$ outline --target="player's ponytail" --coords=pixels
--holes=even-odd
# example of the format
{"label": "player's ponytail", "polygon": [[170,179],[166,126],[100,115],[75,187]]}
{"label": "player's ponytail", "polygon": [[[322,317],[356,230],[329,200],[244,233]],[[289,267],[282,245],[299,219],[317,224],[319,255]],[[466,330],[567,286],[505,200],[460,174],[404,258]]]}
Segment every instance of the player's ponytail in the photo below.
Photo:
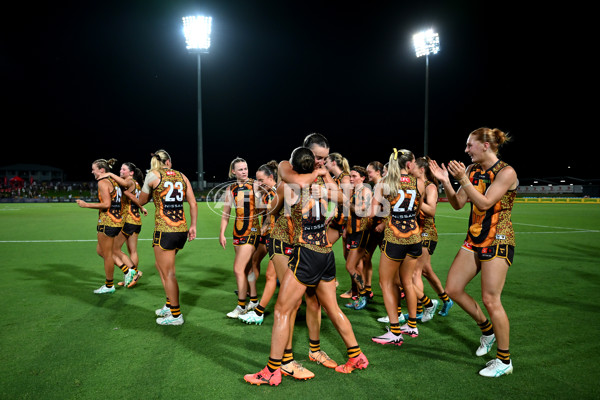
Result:
{"label": "player's ponytail", "polygon": [[169,155],[166,151],[161,149],[162,150],[157,150],[156,152],[151,154],[152,158],[151,159],[151,166],[150,170],[157,170],[157,171],[165,168],[165,165],[167,161],[171,160],[171,159]]}
{"label": "player's ponytail", "polygon": [[335,152],[330,154],[329,155],[328,157],[330,161],[334,161],[336,164],[344,173],[349,174],[350,172],[350,168],[348,160],[339,153]]}
{"label": "player's ponytail", "polygon": [[95,164],[98,169],[104,169],[105,172],[109,172],[116,163],[118,161],[114,158],[112,158],[108,160],[104,159],[98,159],[93,162],[94,166]]}
{"label": "player's ponytail", "polygon": [[437,187],[439,184],[437,179],[433,174],[430,168],[429,163],[432,159],[428,156],[424,156],[416,159],[416,162],[419,168],[424,168],[425,177],[427,181],[434,183]]}
{"label": "player's ponytail", "polygon": [[274,181],[277,181],[277,176],[278,164],[276,160],[272,160],[267,163],[260,166],[257,171],[263,172],[264,174],[268,176],[272,176]]}
{"label": "player's ponytail", "polygon": [[292,152],[290,160],[293,170],[299,174],[307,174],[313,172],[315,164],[315,157],[313,153],[309,148],[305,147],[298,147]]}
{"label": "player's ponytail", "polygon": [[505,143],[511,140],[511,136],[501,130],[496,128],[492,129],[484,127],[474,130],[470,135],[482,143],[488,142],[492,151],[497,154],[501,146]]}

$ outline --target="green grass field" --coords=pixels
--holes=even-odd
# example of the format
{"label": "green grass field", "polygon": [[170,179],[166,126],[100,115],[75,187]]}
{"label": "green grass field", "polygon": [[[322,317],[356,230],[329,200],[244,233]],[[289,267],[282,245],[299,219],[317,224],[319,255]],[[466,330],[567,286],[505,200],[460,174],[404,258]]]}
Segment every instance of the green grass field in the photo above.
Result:
{"label": "green grass field", "polygon": [[[163,305],[164,293],[155,267],[151,245],[152,219],[146,216],[140,240],[140,268],[145,274],[135,289],[119,289],[114,295],[96,295],[91,292],[104,283],[102,260],[96,254],[96,212],[68,204],[0,204],[0,247],[2,278],[0,285],[4,308],[0,326],[0,399],[94,399],[116,397],[126,399],[254,398],[409,399],[599,399],[600,325],[600,267],[600,205],[586,204],[516,204],[512,219],[518,236],[515,260],[509,271],[503,301],[511,322],[511,352],[515,373],[496,379],[481,378],[477,373],[496,352],[480,358],[473,354],[479,343],[479,328],[457,305],[446,318],[437,315],[430,323],[420,325],[419,338],[406,337],[402,347],[377,345],[369,339],[384,332],[385,326],[375,319],[386,314],[377,283],[378,252],[374,260],[374,301],[363,311],[346,310],[358,340],[371,365],[366,370],[344,375],[307,361],[308,338],[303,309],[299,314],[295,334],[295,358],[316,373],[314,380],[298,381],[285,377],[279,387],[251,386],[243,381],[243,375],[261,370],[267,361],[271,337],[273,298],[263,326],[249,326],[225,316],[237,304],[232,266],[234,252],[230,242],[226,251],[218,245],[219,216],[210,211],[206,204],[200,204],[198,239],[186,245],[176,258],[184,326],[156,326],[154,310]],[[455,211],[442,202],[436,214],[440,240],[432,261],[439,278],[445,283],[447,270],[465,235],[467,210]],[[329,320],[324,315],[321,333],[322,348],[338,362],[346,362],[345,346]],[[350,287],[339,243],[335,245],[340,293]],[[480,284],[475,279],[467,289],[480,301]],[[425,285],[427,295],[436,298],[429,285]],[[259,288],[265,283],[261,274]]]}

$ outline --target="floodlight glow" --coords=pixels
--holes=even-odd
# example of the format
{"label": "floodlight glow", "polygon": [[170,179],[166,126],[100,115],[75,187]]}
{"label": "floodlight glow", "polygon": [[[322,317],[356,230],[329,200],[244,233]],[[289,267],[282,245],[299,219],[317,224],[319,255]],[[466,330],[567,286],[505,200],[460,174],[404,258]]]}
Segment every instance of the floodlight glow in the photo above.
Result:
{"label": "floodlight glow", "polygon": [[202,52],[207,53],[210,46],[210,37],[211,33],[212,17],[198,16],[189,16],[187,17],[183,17],[183,31],[186,38],[186,47],[189,51]]}
{"label": "floodlight glow", "polygon": [[432,30],[434,29],[428,29],[428,30],[417,33],[413,35],[413,41],[417,57],[426,56],[430,54],[436,54],[440,50],[439,35]]}

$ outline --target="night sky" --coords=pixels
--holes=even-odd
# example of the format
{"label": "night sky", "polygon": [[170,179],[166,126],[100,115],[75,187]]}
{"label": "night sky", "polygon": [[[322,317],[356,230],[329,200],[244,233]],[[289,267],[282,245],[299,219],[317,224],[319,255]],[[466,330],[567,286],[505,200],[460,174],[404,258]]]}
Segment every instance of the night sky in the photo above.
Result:
{"label": "night sky", "polygon": [[121,162],[130,161],[147,170],[151,152],[164,147],[172,156],[173,164],[193,181],[197,180],[197,57],[186,51],[181,19],[185,15],[204,14],[214,17],[211,52],[202,56],[202,87],[205,170],[206,181],[226,181],[230,161],[237,156],[247,159],[251,171],[271,159],[284,160],[309,132],[320,132],[330,140],[331,150],[342,153],[352,165],[365,165],[372,160],[386,161],[393,147],[410,149],[419,157],[423,151],[425,80],[425,58],[415,58],[411,35],[431,26],[440,34],[441,52],[430,57],[429,126],[429,155],[441,162],[454,159],[470,162],[463,152],[468,132],[482,126],[497,127],[511,134],[514,140],[501,151],[502,158],[513,165],[521,178],[566,175],[588,178],[598,174],[590,169],[593,148],[587,140],[590,130],[582,121],[593,108],[580,94],[589,74],[598,69],[588,65],[570,47],[569,9],[524,7],[525,2],[445,1],[376,1],[355,3],[332,1],[148,1],[58,2],[5,10],[0,59],[6,105],[2,108],[4,152],[0,166],[18,163],[43,164],[65,169],[68,181],[91,180],[91,162],[98,158],[116,158]]}

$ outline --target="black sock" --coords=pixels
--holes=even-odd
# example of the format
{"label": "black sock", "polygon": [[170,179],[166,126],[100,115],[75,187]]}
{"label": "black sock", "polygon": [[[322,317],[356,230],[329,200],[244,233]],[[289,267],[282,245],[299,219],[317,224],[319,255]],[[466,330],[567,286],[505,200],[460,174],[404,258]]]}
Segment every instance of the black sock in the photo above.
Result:
{"label": "black sock", "polygon": [[503,350],[497,349],[497,354],[496,358],[500,359],[504,364],[509,364],[510,362],[510,354],[509,350]]}
{"label": "black sock", "polygon": [[270,372],[273,372],[280,368],[282,361],[281,359],[274,359],[270,357],[268,362],[267,367]]}

